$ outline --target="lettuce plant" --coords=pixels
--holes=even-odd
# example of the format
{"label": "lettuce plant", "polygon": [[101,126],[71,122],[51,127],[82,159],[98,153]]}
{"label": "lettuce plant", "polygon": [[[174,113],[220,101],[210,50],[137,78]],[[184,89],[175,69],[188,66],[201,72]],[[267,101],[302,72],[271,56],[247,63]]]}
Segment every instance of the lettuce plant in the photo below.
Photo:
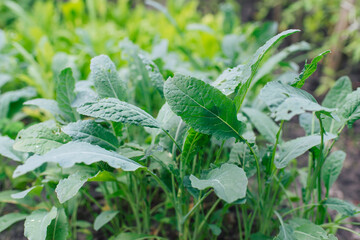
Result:
{"label": "lettuce plant", "polygon": [[[89,234],[89,225],[96,231],[101,230],[110,239],[211,239],[237,233],[240,239],[336,239],[336,230],[340,228],[359,234],[344,226],[348,218],[359,213],[359,208],[340,199],[330,197],[329,190],[341,171],[346,154],[332,149],[342,130],[359,119],[360,90],[352,91],[350,80],[346,77],[340,78],[320,105],[312,95],[301,89],[308,77],[316,70],[317,64],[328,52],[324,52],[315,58],[296,76],[271,80],[259,92],[253,91],[260,65],[269,49],[284,38],[300,30],[287,30],[271,38],[244,64],[226,70],[213,81],[206,81],[181,72],[165,80],[157,65],[143,52],[129,52],[126,56],[131,65],[129,71],[136,71],[141,77],[142,83],[158,93],[164,103],[155,119],[151,110],[152,102],[142,108],[129,100],[129,83],[121,78],[115,65],[108,56],[102,55],[92,58],[89,80],[76,82],[71,68],[64,68],[55,81],[56,99],[33,99],[23,104],[44,109],[53,115],[53,120],[35,124],[19,132],[15,141],[2,136],[0,154],[19,163],[13,173],[13,179],[21,179],[29,187],[22,191],[2,191],[0,201],[26,206],[21,213],[10,213],[0,218],[0,231],[25,218],[25,236],[30,239],[76,239],[80,231]],[[282,138],[284,124],[299,115],[300,126],[305,130],[305,136],[287,141]],[[296,159],[308,152],[308,167],[299,167]],[[232,226],[228,222],[230,217],[236,219]],[[87,217],[81,216],[82,211],[88,213]]]}

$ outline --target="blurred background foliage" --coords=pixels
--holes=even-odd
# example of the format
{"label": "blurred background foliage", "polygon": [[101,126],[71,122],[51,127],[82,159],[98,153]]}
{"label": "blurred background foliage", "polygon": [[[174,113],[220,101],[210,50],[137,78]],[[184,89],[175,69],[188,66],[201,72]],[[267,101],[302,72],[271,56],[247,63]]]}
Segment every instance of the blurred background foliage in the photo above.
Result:
{"label": "blurred background foliage", "polygon": [[[226,69],[246,62],[256,49],[277,32],[291,28],[298,28],[303,31],[299,34],[295,34],[281,46],[277,58],[271,58],[264,62],[262,71],[258,74],[256,82],[262,85],[274,77],[274,73],[285,78],[295,74],[301,69],[307,59],[310,60],[324,50],[330,49],[332,53],[327,55],[314,80],[304,87],[322,96],[339,76],[347,74],[355,81],[354,87],[359,86],[360,72],[360,1],[352,0],[305,0],[301,1],[289,0],[231,0],[227,1],[213,0],[163,0],[159,1],[123,0],[70,0],[66,1],[34,0],[24,0],[20,1],[0,0],[0,89],[3,94],[11,90],[19,91],[17,97],[12,94],[12,99],[7,99],[5,118],[0,121],[1,134],[14,136],[17,130],[11,133],[9,129],[21,129],[28,115],[41,121],[48,117],[42,113],[26,108],[20,112],[15,106],[34,95],[27,87],[35,87],[37,96],[49,99],[55,98],[54,79],[64,67],[72,67],[76,80],[88,79],[90,58],[103,54],[109,55],[119,69],[119,74],[130,82],[136,82],[129,91],[134,93],[131,101],[145,108],[150,97],[158,100],[160,106],[147,110],[156,114],[163,101],[155,92],[146,98],[143,93],[147,87],[133,79],[142,78],[136,74],[136,65],[126,58],[132,50],[146,54],[157,64],[165,79],[177,72],[187,73],[207,81],[212,81]],[[123,67],[127,64],[133,64],[134,70],[129,72]]]}

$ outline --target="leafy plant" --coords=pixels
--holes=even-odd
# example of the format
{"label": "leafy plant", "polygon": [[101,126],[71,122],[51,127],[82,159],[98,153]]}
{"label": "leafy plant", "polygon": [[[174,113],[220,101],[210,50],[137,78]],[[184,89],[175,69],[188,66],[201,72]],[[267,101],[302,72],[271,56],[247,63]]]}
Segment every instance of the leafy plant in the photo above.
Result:
{"label": "leafy plant", "polygon": [[[27,103],[45,108],[58,120],[39,123],[20,131],[15,142],[3,136],[1,154],[20,163],[13,172],[13,179],[22,178],[24,183],[32,186],[23,191],[2,192],[2,202],[9,201],[33,207],[23,214],[10,213],[2,217],[0,224],[2,230],[18,221],[25,219],[25,236],[31,239],[59,239],[76,238],[79,228],[85,232],[87,220],[78,219],[77,214],[83,207],[81,202],[84,197],[93,204],[87,207],[97,206],[101,212],[94,214],[94,231],[102,229],[117,239],[131,233],[131,239],[167,237],[166,228],[177,232],[178,239],[208,239],[210,234],[215,237],[226,232],[225,215],[235,213],[237,219],[239,239],[248,239],[256,237],[269,238],[274,237],[274,232],[280,231],[274,239],[304,239],[305,234],[313,238],[335,239],[336,228],[351,230],[343,226],[347,218],[359,213],[359,208],[342,200],[329,197],[329,190],[339,174],[346,154],[340,151],[330,152],[343,128],[360,118],[357,110],[360,105],[358,93],[338,86],[349,85],[349,78],[341,78],[326,97],[322,106],[311,95],[300,88],[316,66],[316,59],[297,76],[287,81],[271,81],[264,86],[257,97],[247,98],[263,57],[275,43],[299,30],[288,30],[268,40],[247,63],[225,71],[222,75],[232,73],[228,76],[209,83],[192,76],[177,74],[164,81],[163,96],[166,101],[156,118],[128,101],[126,82],[121,78],[109,57],[102,55],[92,59],[90,76],[96,93],[92,99],[84,99],[77,105],[73,104],[82,92],[77,92],[71,68],[63,69],[55,82],[56,90],[56,100],[50,104],[34,104],[35,99]],[[281,137],[284,124],[296,115],[300,115],[300,123],[308,135],[285,142]],[[149,141],[132,140],[132,124],[149,132]],[[153,63],[151,68],[143,67],[143,74],[154,87],[159,87],[157,75],[152,70],[157,66]],[[296,168],[296,159],[309,150],[308,168]],[[87,182],[95,183],[104,200],[100,202]],[[332,218],[327,209],[336,210],[341,218]],[[301,182],[302,195],[291,190]],[[340,109],[332,99],[342,99],[344,106]],[[159,224],[156,231],[151,230],[154,221]],[[31,196],[38,196],[43,199],[39,203]]]}

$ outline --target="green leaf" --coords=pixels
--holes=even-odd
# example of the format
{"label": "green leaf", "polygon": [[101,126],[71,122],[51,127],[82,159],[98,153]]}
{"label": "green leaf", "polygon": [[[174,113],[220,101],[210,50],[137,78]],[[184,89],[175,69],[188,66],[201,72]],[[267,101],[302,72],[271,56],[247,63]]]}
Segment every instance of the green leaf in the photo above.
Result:
{"label": "green leaf", "polygon": [[252,177],[256,172],[256,164],[254,156],[251,154],[250,150],[246,144],[241,142],[237,142],[239,143],[235,143],[231,149],[230,153],[229,162],[227,163],[235,163],[240,165],[244,170],[248,178]]}
{"label": "green leaf", "polygon": [[[280,169],[286,167],[291,160],[298,157],[303,154],[308,150],[313,147],[319,145],[321,142],[321,136],[319,135],[311,135],[309,136],[301,137],[285,142],[284,143],[279,145],[280,152],[279,153],[279,157],[275,160],[275,164],[278,169]],[[336,138],[336,135],[330,134],[324,136],[324,144],[325,142],[330,140]]]}
{"label": "green leaf", "polygon": [[36,106],[41,109],[45,110],[54,116],[56,120],[60,121],[58,122],[63,122],[63,119],[66,119],[66,117],[62,111],[60,109],[57,102],[54,100],[50,99],[36,98],[38,99],[34,99],[24,102],[24,105],[32,105]]}
{"label": "green leaf", "polygon": [[245,128],[245,124],[237,120],[235,106],[232,101],[223,94],[217,89],[202,81],[194,78],[181,75],[175,75],[173,78],[169,79],[165,82],[164,91],[165,97],[173,112],[180,116],[185,122],[197,131],[201,133],[212,135],[219,139],[226,139],[232,137],[239,139]]}
{"label": "green leaf", "polygon": [[313,96],[306,92],[300,89],[292,87],[292,86],[278,82],[269,82],[261,91],[259,97],[269,108],[276,121],[281,120],[290,120],[293,116],[301,114],[307,111],[318,112],[331,116],[331,113],[336,110],[323,107],[317,103]]}
{"label": "green leaf", "polygon": [[322,58],[327,54],[331,52],[329,51],[324,51],[316,57],[314,58],[310,64],[305,64],[304,68],[303,69],[298,78],[296,78],[294,83],[291,85],[297,88],[301,88],[304,84],[306,79],[308,78],[316,71],[318,62],[322,60]]}
{"label": "green leaf", "polygon": [[74,91],[75,87],[75,81],[71,68],[67,68],[63,70],[62,70],[59,76],[55,79],[56,93],[56,100],[58,104],[59,109],[63,112],[66,117],[67,122],[68,121],[74,121],[78,118],[78,114],[75,109],[74,110],[71,106],[72,102],[75,100],[76,96]]}
{"label": "green leaf", "polygon": [[345,123],[347,123],[350,128],[356,120],[360,119],[360,88],[359,88],[346,96],[344,103],[339,111],[339,115],[343,118]]}
{"label": "green leaf", "polygon": [[236,201],[236,200],[244,198],[246,195],[248,180],[245,173],[243,169],[233,164],[224,163],[220,168],[214,169],[210,171],[205,179],[199,179],[193,175],[190,176],[191,183],[192,187],[202,190],[210,187],[214,188],[216,195],[223,200],[229,203]]}
{"label": "green leaf", "polygon": [[222,74],[218,76],[218,77],[211,85],[218,89],[224,94],[227,96],[231,95],[235,90],[237,86],[242,80],[242,75],[244,71],[245,65],[239,65],[233,68],[229,68],[222,72]]}
{"label": "green leaf", "polygon": [[74,197],[78,192],[85,182],[87,182],[89,178],[93,177],[91,174],[78,171],[73,174],[69,175],[69,177],[64,179],[61,179],[58,184],[55,190],[56,193],[59,201],[62,204],[67,201]]}
{"label": "green leaf", "polygon": [[43,210],[38,210],[34,211],[27,217],[26,218],[24,226],[25,226],[24,235],[30,240],[45,240],[47,235],[47,228],[50,224],[52,220],[56,218],[57,214],[57,208],[53,207],[52,208],[49,213],[48,211]]}
{"label": "green leaf", "polygon": [[10,109],[10,104],[14,102],[16,102],[22,99],[27,99],[36,96],[36,92],[34,88],[30,87],[27,87],[19,90],[9,91],[0,95],[0,119],[2,118],[6,118]]}
{"label": "green leaf", "polygon": [[109,131],[103,127],[92,120],[80,120],[74,123],[71,123],[64,127],[61,128],[63,132],[71,137],[73,141],[80,141],[87,142],[92,144],[97,145],[109,150],[115,150],[119,147],[119,143],[116,137]]}
{"label": "green leaf", "polygon": [[108,151],[98,146],[83,142],[70,142],[60,147],[55,149],[54,149],[41,156],[39,155],[35,155],[26,160],[24,164],[17,167],[14,172],[13,175],[14,178],[22,175],[39,167],[44,163],[49,162],[58,163],[61,167],[66,168],[72,167],[77,163],[84,163],[88,165],[92,164],[96,162],[103,161],[107,163],[114,168],[119,168],[125,171],[134,171],[139,168],[142,168],[143,166],[135,162],[116,153],[117,152]]}
{"label": "green leaf", "polygon": [[94,222],[94,230],[97,231],[106,224],[114,218],[119,212],[120,211],[116,211],[111,210],[107,211],[104,211],[99,214],[96,218]]}
{"label": "green leaf", "polygon": [[158,122],[149,114],[143,110],[135,106],[125,102],[119,100],[114,98],[109,98],[107,99],[102,99],[97,102],[93,102],[87,103],[81,106],[77,109],[79,113],[89,116],[103,119],[116,122],[120,122],[128,124],[136,125],[140,125],[145,127],[156,128],[160,128]]}
{"label": "green leaf", "polygon": [[279,128],[272,119],[265,114],[254,108],[243,108],[242,110],[244,113],[249,119],[254,126],[260,133],[265,139],[272,143],[275,143],[276,139],[277,132],[279,131]]}
{"label": "green leaf", "polygon": [[263,77],[268,74],[272,71],[275,70],[276,65],[277,65],[285,59],[291,54],[295,52],[301,51],[310,50],[310,45],[306,42],[302,41],[302,42],[292,44],[291,46],[285,48],[278,53],[270,57],[259,69],[253,80],[252,85],[253,85],[259,80]]}
{"label": "green leaf", "polygon": [[329,199],[325,200],[323,204],[331,209],[335,210],[339,213],[344,216],[352,216],[356,214],[356,213],[360,213],[360,209],[348,202],[344,201],[340,199],[334,198],[327,198]]}
{"label": "green leaf", "polygon": [[190,128],[187,132],[183,146],[182,152],[181,154],[182,158],[185,163],[186,164],[189,160],[193,159],[195,155],[199,152],[200,148],[207,142],[210,140],[208,135],[203,134],[195,131],[194,129]]}
{"label": "green leaf", "polygon": [[60,131],[60,130],[56,125],[55,121],[49,121],[37,124],[36,124],[26,129],[21,130],[18,135],[13,146],[14,149],[18,151],[31,152],[39,154],[43,154],[54,148],[56,148],[66,143],[71,140],[69,136]]}
{"label": "green leaf", "polygon": [[4,215],[0,217],[0,233],[15,223],[25,219],[28,215],[29,214],[17,213],[10,213],[5,215]]}
{"label": "green leaf", "polygon": [[329,108],[337,108],[342,107],[342,106],[345,102],[346,96],[352,92],[352,85],[351,81],[348,76],[343,76],[336,81],[335,84],[330,90],[325,97],[322,103],[323,106]]}
{"label": "green leaf", "polygon": [[338,177],[341,172],[345,158],[346,158],[346,153],[342,151],[336,151],[332,153],[331,154],[331,155],[327,157],[324,164],[323,165],[321,173],[322,180],[324,181],[325,187],[329,190]]}
{"label": "green leaf", "polygon": [[27,156],[27,154],[22,152],[19,152],[13,149],[13,145],[15,141],[10,138],[6,136],[0,136],[0,155],[6,157],[15,161],[22,162]]}
{"label": "green leaf", "polygon": [[277,213],[276,213],[280,220],[281,224],[280,233],[274,240],[337,240],[337,238],[332,234],[327,234],[327,232],[321,227],[315,224],[308,220],[296,218],[289,221],[289,224],[284,224],[279,214]]}
{"label": "green leaf", "polygon": [[69,232],[68,233],[69,228],[68,219],[66,215],[65,211],[62,207],[61,209],[58,209],[56,218],[52,221],[48,228],[46,240],[66,240]]}
{"label": "green leaf", "polygon": [[240,108],[253,79],[256,74],[260,64],[266,53],[278,42],[284,38],[292,34],[300,31],[301,30],[291,29],[282,32],[278,34],[270,39],[261,47],[260,47],[245,66],[241,74],[241,82],[237,86],[235,90],[235,94],[234,100],[237,110]]}
{"label": "green leaf", "polygon": [[91,63],[90,67],[91,71],[91,76],[94,82],[95,89],[101,98],[111,97],[112,98],[116,98],[120,100],[124,100],[127,98],[126,89],[125,83],[120,79],[118,73],[114,64],[108,56],[104,55],[100,55],[91,59]]}
{"label": "green leaf", "polygon": [[35,193],[36,195],[40,195],[41,192],[43,188],[43,185],[38,185],[34,186],[23,191],[16,193],[12,194],[11,197],[15,199],[22,199],[27,195],[30,193]]}

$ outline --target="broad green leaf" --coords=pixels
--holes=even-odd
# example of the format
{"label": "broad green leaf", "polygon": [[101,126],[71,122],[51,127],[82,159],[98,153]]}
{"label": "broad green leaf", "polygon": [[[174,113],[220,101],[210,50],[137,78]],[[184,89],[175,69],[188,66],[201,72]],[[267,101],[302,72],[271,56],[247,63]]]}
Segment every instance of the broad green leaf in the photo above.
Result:
{"label": "broad green leaf", "polygon": [[64,209],[62,208],[60,209],[58,209],[56,218],[54,219],[48,227],[47,231],[47,235],[46,240],[66,240],[69,232],[68,233],[69,227],[68,219],[67,217]]}
{"label": "broad green leaf", "polygon": [[0,136],[0,155],[6,157],[15,161],[22,162],[27,156],[27,154],[22,152],[19,152],[13,149],[14,140],[6,136]]}
{"label": "broad green leaf", "polygon": [[329,91],[325,97],[322,103],[323,107],[333,108],[337,108],[342,107],[342,106],[345,102],[345,100],[346,96],[352,92],[352,85],[351,81],[348,76],[343,76],[336,81],[335,84]]}
{"label": "broad green leaf", "polygon": [[54,148],[56,148],[70,141],[70,137],[63,133],[56,125],[55,121],[48,121],[42,123],[36,124],[30,127],[19,132],[14,144],[13,147],[16,151],[31,152],[39,154],[43,154]]}
{"label": "broad green leaf", "polygon": [[218,76],[218,77],[211,85],[218,89],[224,94],[227,96],[231,95],[235,90],[237,86],[242,80],[242,76],[245,66],[246,65],[239,65],[233,68],[229,68],[222,72],[222,74]]}
{"label": "broad green leaf", "polygon": [[71,68],[72,72],[75,79],[79,79],[80,75],[80,72],[76,64],[77,56],[70,55],[64,52],[56,52],[52,59],[52,63],[51,67],[54,76],[58,76],[64,68]]}
{"label": "broad green leaf", "polygon": [[103,127],[92,120],[80,120],[74,123],[71,123],[62,128],[63,132],[71,137],[73,141],[79,141],[86,142],[103,147],[103,148],[111,150],[115,150],[119,147],[119,143],[116,137],[109,131]]}
{"label": "broad green leaf", "polygon": [[305,224],[300,226],[295,229],[294,230],[293,234],[296,240],[319,240],[319,239],[323,240],[327,240],[331,239],[323,228],[319,226],[312,223],[308,223],[310,224]]}
{"label": "broad green leaf", "polygon": [[11,103],[19,101],[20,99],[24,99],[25,100],[32,97],[36,96],[36,92],[34,88],[30,87],[28,87],[18,90],[11,91],[1,94],[0,92],[0,119],[3,118],[7,117],[8,113],[10,109],[10,105]]}
{"label": "broad green leaf", "polygon": [[143,64],[146,71],[143,75],[144,77],[147,76],[150,81],[156,88],[160,93],[163,97],[163,93],[164,79],[162,75],[159,70],[158,66],[152,61],[147,57],[141,54],[140,53],[139,57]]}
{"label": "broad green leaf", "polygon": [[29,189],[16,193],[12,194],[11,197],[15,199],[22,199],[27,195],[30,193],[35,193],[36,195],[40,195],[41,192],[43,188],[43,185],[38,185],[34,186],[29,188]]}
{"label": "broad green leaf", "polygon": [[248,178],[252,177],[256,172],[256,164],[254,156],[251,154],[250,150],[246,144],[241,142],[237,142],[239,143],[235,143],[231,149],[230,153],[229,162],[227,163],[235,163],[241,166],[244,170]]}
{"label": "broad green leaf", "polygon": [[360,208],[358,208],[352,204],[343,200],[335,198],[329,198],[325,200],[323,204],[331,209],[335,210],[339,213],[344,216],[352,216],[358,213],[360,213]]}
{"label": "broad green leaf", "polygon": [[261,91],[259,97],[269,108],[276,121],[281,120],[290,120],[293,116],[301,114],[307,111],[318,112],[331,116],[331,113],[336,110],[323,107],[317,103],[313,96],[306,92],[300,89],[278,82],[269,82]]}
{"label": "broad green leaf", "polygon": [[43,155],[35,155],[26,160],[24,164],[17,167],[14,172],[13,175],[14,178],[22,175],[35,169],[39,167],[44,163],[49,162],[58,163],[61,167],[66,168],[72,167],[77,163],[84,163],[88,165],[97,162],[102,161],[108,163],[111,167],[115,168],[119,168],[125,171],[134,171],[139,168],[142,168],[143,166],[137,163],[114,152],[106,150],[98,146],[83,142],[70,142],[58,148],[52,150]]}
{"label": "broad green leaf", "polygon": [[183,120],[195,130],[201,133],[212,135],[219,139],[226,139],[232,137],[239,139],[245,128],[245,124],[237,120],[235,106],[229,98],[228,98],[217,89],[202,81],[194,78],[181,75],[176,75],[172,78],[167,80],[164,87],[164,94],[167,101],[173,112],[180,116]]}
{"label": "broad green leaf", "polygon": [[296,78],[294,82],[292,84],[293,87],[300,88],[304,85],[306,79],[308,78],[316,71],[318,62],[322,60],[322,58],[327,54],[331,52],[329,51],[324,51],[316,57],[314,58],[310,64],[305,64],[304,68],[300,74],[298,78]]}
{"label": "broad green leaf", "polygon": [[59,109],[63,112],[66,117],[67,122],[68,121],[75,121],[79,117],[78,114],[75,109],[71,107],[72,102],[74,101],[76,96],[74,91],[75,87],[75,80],[73,76],[71,68],[67,68],[63,70],[62,70],[60,74],[56,79],[55,77],[56,95],[56,100],[58,104]]}
{"label": "broad green leaf", "polygon": [[104,211],[99,214],[95,219],[94,224],[94,230],[97,231],[106,224],[114,218],[119,212],[119,211],[110,210],[108,211]]}
{"label": "broad green leaf", "polygon": [[56,193],[59,201],[62,204],[67,201],[74,197],[78,192],[85,182],[87,182],[89,178],[93,177],[90,173],[77,171],[73,174],[69,175],[68,178],[62,179],[59,182],[55,190]]}
{"label": "broad green leaf", "polygon": [[236,201],[236,200],[244,198],[246,195],[248,180],[245,173],[243,169],[233,164],[224,163],[220,168],[214,169],[210,171],[205,179],[199,179],[193,175],[190,176],[191,183],[192,187],[202,190],[210,187],[214,188],[216,195],[223,200],[229,203]]}
{"label": "broad green leaf", "polygon": [[9,227],[13,224],[20,221],[25,219],[28,215],[29,214],[19,213],[10,213],[5,215],[4,215],[0,217],[0,233]]}
{"label": "broad green leaf", "polygon": [[208,135],[203,134],[195,131],[194,129],[190,128],[187,132],[183,146],[182,151],[182,159],[185,163],[186,164],[189,160],[193,159],[196,154],[197,154],[202,146],[204,146],[204,143],[208,142],[210,140]]}
{"label": "broad green leaf", "polygon": [[47,235],[47,229],[53,219],[55,219],[57,215],[57,208],[53,207],[52,208],[49,213],[45,210],[37,210],[32,212],[31,215],[27,216],[25,222],[24,227],[25,225],[24,235],[30,240],[45,240]]}
{"label": "broad green leaf", "polygon": [[120,100],[124,100],[127,98],[126,89],[125,83],[120,79],[118,73],[114,64],[108,56],[104,55],[100,55],[91,59],[91,63],[90,67],[91,71],[91,76],[94,82],[95,89],[101,98],[111,97],[112,98],[116,98]]}
{"label": "broad green leaf", "polygon": [[24,102],[24,105],[32,105],[36,106],[41,109],[45,110],[54,116],[57,121],[62,122],[65,118],[64,114],[60,109],[57,102],[55,100],[49,99],[37,98],[39,99],[34,99]]}
{"label": "broad green leaf", "polygon": [[346,158],[346,153],[344,152],[339,150],[332,153],[331,154],[331,155],[327,157],[324,164],[323,165],[321,173],[322,180],[324,181],[325,187],[329,190],[338,177],[341,172],[345,158]]}
{"label": "broad green leaf", "polygon": [[242,109],[244,113],[249,119],[254,126],[268,142],[275,143],[276,139],[277,132],[279,131],[279,127],[275,124],[273,120],[265,114],[254,108],[246,108]]}
{"label": "broad green leaf", "polygon": [[337,240],[337,238],[332,234],[327,234],[327,233],[322,227],[315,224],[308,220],[304,219],[294,218],[296,219],[291,219],[288,224],[284,224],[280,216],[277,214],[280,218],[282,227],[280,229],[280,233],[276,238],[275,236],[274,240]]}
{"label": "broad green leaf", "polygon": [[237,86],[235,90],[235,94],[234,100],[237,111],[240,108],[253,79],[256,74],[260,64],[266,53],[278,42],[284,38],[292,34],[300,31],[301,30],[291,29],[282,32],[278,34],[270,39],[261,47],[260,47],[245,66],[242,72],[241,82]]}
{"label": "broad green leaf", "polygon": [[[309,136],[301,137],[285,142],[284,143],[279,145],[280,152],[279,153],[279,157],[275,160],[275,164],[278,169],[280,169],[286,167],[291,160],[297,158],[311,148],[320,144],[321,142],[321,136],[319,135],[311,135]],[[324,143],[325,143],[330,140],[336,138],[336,135],[330,134],[324,136]]]}
{"label": "broad green leaf", "polygon": [[252,85],[253,85],[259,80],[263,77],[268,74],[272,71],[275,70],[276,65],[277,65],[291,54],[295,52],[301,51],[310,50],[310,45],[306,42],[302,41],[302,42],[292,44],[291,46],[287,47],[276,54],[270,57],[259,69],[253,80]]}
{"label": "broad green leaf", "polygon": [[143,110],[135,106],[125,102],[119,100],[114,98],[109,98],[105,99],[102,99],[97,102],[93,102],[87,103],[81,106],[77,109],[80,114],[103,119],[116,122],[120,122],[128,124],[136,125],[140,125],[145,127],[156,128],[160,128],[159,123],[149,114]]}
{"label": "broad green leaf", "polygon": [[339,114],[344,120],[348,125],[350,128],[356,120],[360,119],[360,88],[359,88],[346,96],[344,103],[339,111]]}

